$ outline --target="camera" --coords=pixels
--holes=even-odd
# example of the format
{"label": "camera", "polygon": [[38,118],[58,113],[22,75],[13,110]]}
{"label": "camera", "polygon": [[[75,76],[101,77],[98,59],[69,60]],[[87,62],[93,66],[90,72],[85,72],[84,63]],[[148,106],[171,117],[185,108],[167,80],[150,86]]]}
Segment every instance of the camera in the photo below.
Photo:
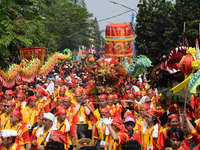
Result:
{"label": "camera", "polygon": [[86,100],[81,100],[80,103],[82,105],[86,104]]}

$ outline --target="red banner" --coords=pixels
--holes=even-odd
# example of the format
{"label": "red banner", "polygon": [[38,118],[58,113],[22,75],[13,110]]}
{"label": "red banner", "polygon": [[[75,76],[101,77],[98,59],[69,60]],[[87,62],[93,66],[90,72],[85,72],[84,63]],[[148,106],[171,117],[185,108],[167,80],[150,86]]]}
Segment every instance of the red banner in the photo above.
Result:
{"label": "red banner", "polygon": [[19,49],[20,53],[21,60],[23,60],[23,58],[28,59],[26,60],[31,60],[32,58],[37,57],[39,60],[40,58],[41,63],[43,64],[45,53],[45,47],[34,47],[30,48],[23,48]]}

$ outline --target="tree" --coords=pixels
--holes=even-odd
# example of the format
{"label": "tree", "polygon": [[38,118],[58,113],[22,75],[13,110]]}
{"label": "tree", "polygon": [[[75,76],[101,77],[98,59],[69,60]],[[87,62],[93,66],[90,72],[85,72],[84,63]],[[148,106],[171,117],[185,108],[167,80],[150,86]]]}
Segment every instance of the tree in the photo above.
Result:
{"label": "tree", "polygon": [[93,34],[95,38],[94,41],[96,47],[101,47],[101,33],[99,29],[99,25],[96,17],[95,16],[94,23],[94,29]]}
{"label": "tree", "polygon": [[153,59],[158,56],[158,54],[164,51],[169,49],[169,42],[166,37],[165,32],[166,28],[171,25],[170,14],[173,9],[172,4],[171,2],[163,0],[144,0],[143,2],[143,6],[140,6],[137,16],[136,35],[137,33],[136,44],[136,49],[140,52],[138,53],[143,54]]}
{"label": "tree", "polygon": [[[9,63],[5,61],[5,57],[17,56],[19,55],[18,49],[21,47],[26,47],[30,46],[39,41],[38,35],[43,31],[42,26],[40,21],[41,17],[38,8],[36,7],[38,3],[37,2],[36,0],[35,1],[29,0],[25,1],[17,0],[5,0],[7,1],[2,1],[0,5],[0,55],[0,59],[1,67],[7,67]],[[15,57],[16,61],[18,57]]]}

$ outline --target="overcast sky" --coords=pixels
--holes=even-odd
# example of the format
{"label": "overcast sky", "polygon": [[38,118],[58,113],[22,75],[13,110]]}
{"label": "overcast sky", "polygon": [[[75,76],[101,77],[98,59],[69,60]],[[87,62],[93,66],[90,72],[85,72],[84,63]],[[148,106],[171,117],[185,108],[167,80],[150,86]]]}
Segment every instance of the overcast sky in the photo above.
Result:
{"label": "overcast sky", "polygon": [[[102,21],[99,21],[100,20],[115,16],[116,15],[123,13],[131,9],[129,9],[117,4],[112,4],[114,3],[109,2],[109,0],[85,0],[85,2],[87,6],[88,12],[93,13],[94,18],[95,16],[99,22],[100,30],[105,30],[107,24],[116,23],[122,23],[126,22],[127,23],[131,22],[131,16],[132,12],[131,11],[120,16],[110,19]],[[138,11],[137,5],[139,2],[139,0],[111,0],[113,1],[122,4],[135,10]]]}

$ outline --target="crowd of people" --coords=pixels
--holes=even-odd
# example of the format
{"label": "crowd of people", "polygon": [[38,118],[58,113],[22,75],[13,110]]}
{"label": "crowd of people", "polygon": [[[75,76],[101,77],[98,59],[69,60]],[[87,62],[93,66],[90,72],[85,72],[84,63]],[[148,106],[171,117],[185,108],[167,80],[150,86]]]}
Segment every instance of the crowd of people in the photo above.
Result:
{"label": "crowd of people", "polygon": [[[20,81],[11,89],[7,89],[2,86],[0,90],[1,110],[0,115],[1,139],[0,143],[1,145],[0,149],[5,150],[49,150],[53,149],[66,150],[77,150],[77,141],[87,138],[92,140],[94,144],[81,147],[80,149],[115,150],[180,150],[188,150],[192,149],[199,150],[200,146],[200,134],[199,103],[199,94],[192,94],[191,98],[187,101],[186,109],[184,112],[184,102],[177,102],[175,97],[170,97],[168,101],[161,98],[163,96],[158,91],[155,85],[147,86],[147,80],[144,74],[137,78],[130,79],[130,81],[123,81],[126,85],[126,97],[122,99],[116,94],[104,94],[98,95],[98,101],[94,102],[94,95],[90,92],[92,85],[96,83],[88,74],[83,65],[77,62],[67,62],[63,65],[57,65],[46,77],[40,78],[36,78],[33,82],[28,83]],[[197,87],[197,93],[199,92]]]}

